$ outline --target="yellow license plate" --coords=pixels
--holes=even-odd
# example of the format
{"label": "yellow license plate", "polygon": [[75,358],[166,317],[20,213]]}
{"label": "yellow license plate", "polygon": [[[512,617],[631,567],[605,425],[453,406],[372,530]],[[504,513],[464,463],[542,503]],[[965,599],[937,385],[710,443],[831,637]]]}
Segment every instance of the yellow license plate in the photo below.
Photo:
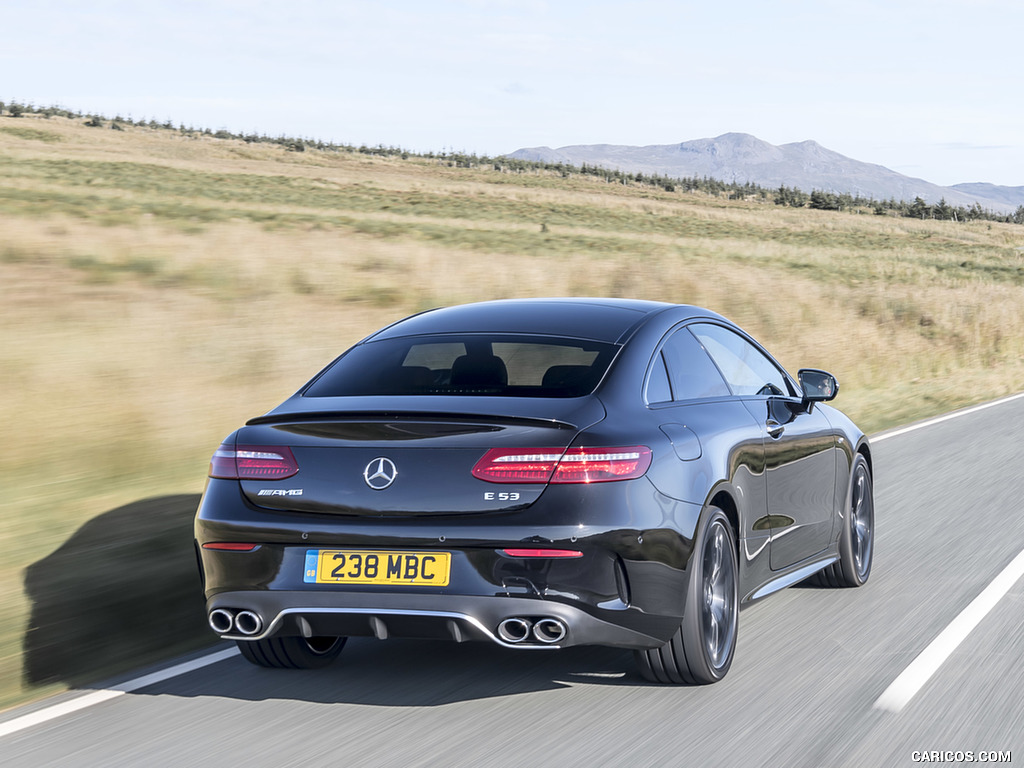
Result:
{"label": "yellow license plate", "polygon": [[451,554],[447,552],[419,552],[340,550],[307,550],[305,563],[304,582],[363,585],[384,585],[447,586],[449,582]]}

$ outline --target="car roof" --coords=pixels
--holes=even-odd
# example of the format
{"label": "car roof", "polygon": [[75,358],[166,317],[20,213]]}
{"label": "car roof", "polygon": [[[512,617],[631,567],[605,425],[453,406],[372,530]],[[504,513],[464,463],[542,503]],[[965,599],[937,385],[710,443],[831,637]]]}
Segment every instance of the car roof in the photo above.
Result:
{"label": "car roof", "polygon": [[624,342],[641,322],[650,316],[671,309],[691,309],[696,313],[701,310],[662,302],[609,298],[545,298],[500,300],[469,304],[431,310],[401,320],[368,337],[365,341],[408,336],[457,333],[494,333],[553,335],[615,343]]}

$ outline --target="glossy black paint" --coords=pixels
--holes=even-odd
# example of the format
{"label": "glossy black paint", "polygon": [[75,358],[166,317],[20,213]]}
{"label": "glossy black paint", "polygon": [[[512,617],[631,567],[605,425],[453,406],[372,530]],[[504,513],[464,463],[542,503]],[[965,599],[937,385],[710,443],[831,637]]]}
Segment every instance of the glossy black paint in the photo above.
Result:
{"label": "glossy black paint", "polygon": [[[611,299],[552,299],[490,302],[431,311],[400,321],[362,341],[456,333],[566,336],[619,345],[613,361],[592,395],[564,398],[421,396],[305,397],[309,384],[274,410],[234,432],[226,444],[290,446],[301,469],[293,478],[272,481],[210,479],[198,511],[195,530],[208,608],[254,609],[265,621],[259,637],[300,633],[488,639],[498,642],[496,625],[508,616],[557,617],[567,624],[567,636],[551,647],[586,644],[652,649],[673,636],[683,615],[695,533],[706,510],[720,507],[731,523],[737,548],[739,595],[744,603],[795,582],[836,561],[853,458],[871,453],[862,431],[825,402],[839,386],[830,375],[811,370],[806,391],[778,365],[778,376],[786,391],[738,395],[718,381],[705,390],[717,395],[685,398],[688,370],[718,371],[705,357],[686,368],[672,357],[677,347],[706,352],[688,336],[663,356],[661,348],[695,322],[724,327],[766,356],[747,335],[719,315],[697,307]],[[556,449],[634,445],[650,447],[653,461],[643,477],[615,482],[559,485],[494,485],[471,476],[472,467],[490,448],[542,447]],[[305,552],[321,547],[452,552],[451,582],[447,587],[343,586],[303,583]],[[382,455],[393,460],[399,471],[393,486],[376,491],[364,482],[363,469]],[[568,559],[508,557],[501,549],[525,546],[579,551],[581,557]],[[245,541],[258,545],[252,552],[213,551],[202,544]],[[654,392],[680,392],[679,399],[652,401]],[[517,498],[487,498],[486,493],[512,490]]]}

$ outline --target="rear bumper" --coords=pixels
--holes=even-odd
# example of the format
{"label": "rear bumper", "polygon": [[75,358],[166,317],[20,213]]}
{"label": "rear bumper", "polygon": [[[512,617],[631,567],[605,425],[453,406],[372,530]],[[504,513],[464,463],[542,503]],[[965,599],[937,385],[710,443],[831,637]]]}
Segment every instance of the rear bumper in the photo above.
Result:
{"label": "rear bumper", "polygon": [[[214,610],[251,611],[260,617],[259,629],[255,634],[244,635],[232,630],[220,635],[225,639],[248,641],[274,636],[361,636],[385,639],[392,637],[452,640],[456,641],[489,640],[505,647],[520,649],[558,648],[579,645],[597,645],[628,648],[650,648],[659,646],[674,632],[679,622],[667,617],[644,616],[622,604],[605,609],[611,614],[630,614],[628,622],[642,629],[599,618],[571,604],[535,598],[437,594],[416,595],[348,592],[272,591],[238,591],[221,593],[207,601],[208,614]],[[554,619],[565,627],[565,636],[556,642],[545,642],[530,634],[517,643],[503,638],[497,627],[507,619],[524,619],[531,627],[543,619]]]}
{"label": "rear bumper", "polygon": [[[428,515],[397,518],[275,512],[253,508],[241,495],[237,481],[211,480],[197,516],[195,533],[208,610],[252,611],[259,616],[259,630],[244,636],[221,629],[222,636],[240,640],[292,635],[381,636],[487,640],[516,647],[532,647],[531,642],[505,643],[496,628],[506,618],[555,619],[565,626],[565,636],[543,648],[590,644],[634,648],[654,647],[670,638],[679,625],[698,506],[663,497],[645,478],[628,482],[548,488],[541,500],[524,510],[483,514]],[[332,549],[451,553],[450,580],[447,586],[343,585],[304,582],[309,552]],[[504,554],[504,548],[551,548],[579,551],[576,558],[517,557]],[[203,543],[252,542],[252,551],[223,551],[204,548]],[[211,623],[223,627],[231,622],[221,614]],[[251,629],[252,616],[245,615],[245,628]]]}

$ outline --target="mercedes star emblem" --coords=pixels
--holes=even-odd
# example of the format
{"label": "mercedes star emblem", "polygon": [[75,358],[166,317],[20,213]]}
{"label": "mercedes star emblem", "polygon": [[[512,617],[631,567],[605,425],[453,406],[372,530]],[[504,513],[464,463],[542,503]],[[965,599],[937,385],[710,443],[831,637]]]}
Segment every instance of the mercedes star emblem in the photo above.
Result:
{"label": "mercedes star emblem", "polygon": [[370,461],[364,470],[363,475],[365,481],[369,487],[375,490],[383,490],[391,486],[397,477],[398,472],[395,463],[386,457],[379,457]]}

